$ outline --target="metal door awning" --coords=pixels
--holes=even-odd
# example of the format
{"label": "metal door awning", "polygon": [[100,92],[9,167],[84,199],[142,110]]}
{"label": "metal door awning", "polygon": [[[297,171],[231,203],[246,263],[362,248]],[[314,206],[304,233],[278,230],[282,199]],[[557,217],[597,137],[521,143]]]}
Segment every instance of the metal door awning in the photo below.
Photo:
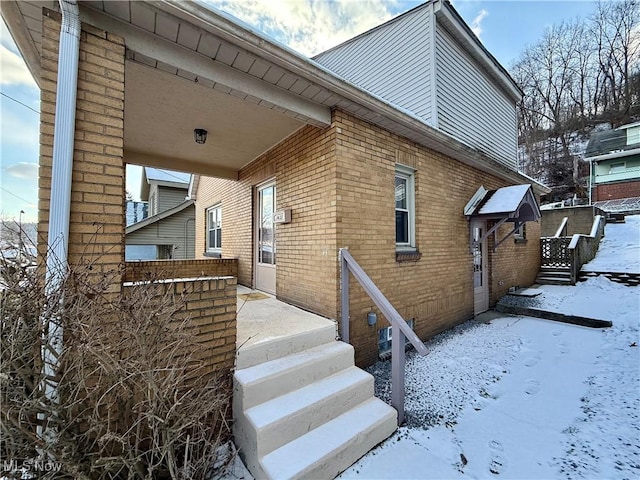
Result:
{"label": "metal door awning", "polygon": [[[464,210],[465,216],[470,220],[476,219],[481,220],[492,220],[496,222],[491,229],[487,230],[479,241],[483,241],[491,234],[496,234],[498,228],[507,222],[513,223],[514,227],[506,236],[494,244],[494,250],[521,227],[525,223],[531,221],[538,221],[541,217],[541,212],[534,195],[530,184],[521,184],[502,188],[495,190],[486,190],[482,185],[467,204]],[[471,245],[474,239],[471,235]]]}

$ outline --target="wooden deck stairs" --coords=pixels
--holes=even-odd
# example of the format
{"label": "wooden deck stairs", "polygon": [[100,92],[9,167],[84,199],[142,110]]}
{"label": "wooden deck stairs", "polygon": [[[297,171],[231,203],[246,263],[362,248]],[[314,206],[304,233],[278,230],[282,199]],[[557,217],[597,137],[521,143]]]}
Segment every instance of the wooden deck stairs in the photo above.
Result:
{"label": "wooden deck stairs", "polygon": [[563,267],[557,266],[553,267],[549,266],[542,266],[536,277],[536,283],[540,284],[559,285],[571,285],[571,272],[569,267]]}

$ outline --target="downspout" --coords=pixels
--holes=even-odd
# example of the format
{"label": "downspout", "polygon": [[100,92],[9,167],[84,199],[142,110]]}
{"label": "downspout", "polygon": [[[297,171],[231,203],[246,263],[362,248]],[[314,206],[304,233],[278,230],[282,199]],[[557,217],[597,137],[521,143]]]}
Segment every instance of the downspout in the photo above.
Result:
{"label": "downspout", "polygon": [[592,192],[593,184],[592,186],[593,172],[593,162],[591,159],[589,162],[590,166],[589,171],[589,204],[591,207],[592,203]]}
{"label": "downspout", "polygon": [[[62,17],[59,49],[54,133],[52,171],[45,285],[47,297],[56,294],[66,278],[68,271],[68,245],[74,144],[78,65],[81,25],[78,6],[76,0],[59,0]],[[47,399],[54,403],[58,401],[57,383],[54,379],[59,365],[59,359],[63,345],[63,328],[57,319],[50,316],[44,320],[47,324],[43,356],[44,392]],[[55,440],[55,432],[45,430],[41,424],[39,431],[48,441]]]}

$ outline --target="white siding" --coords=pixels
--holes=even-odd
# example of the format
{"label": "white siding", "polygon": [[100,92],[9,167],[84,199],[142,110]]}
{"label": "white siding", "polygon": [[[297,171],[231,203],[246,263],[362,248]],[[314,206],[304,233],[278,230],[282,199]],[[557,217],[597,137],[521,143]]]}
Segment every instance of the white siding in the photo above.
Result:
{"label": "white siding", "polygon": [[437,112],[439,129],[449,134],[470,146],[477,148],[496,160],[513,169],[517,169],[517,132],[515,103],[507,97],[467,54],[454,41],[439,25],[436,30]]}
{"label": "white siding", "polygon": [[410,111],[432,125],[432,50],[431,31],[433,18],[430,5],[425,5],[394,20],[315,57],[317,62],[352,83],[384,99],[397,106]]}

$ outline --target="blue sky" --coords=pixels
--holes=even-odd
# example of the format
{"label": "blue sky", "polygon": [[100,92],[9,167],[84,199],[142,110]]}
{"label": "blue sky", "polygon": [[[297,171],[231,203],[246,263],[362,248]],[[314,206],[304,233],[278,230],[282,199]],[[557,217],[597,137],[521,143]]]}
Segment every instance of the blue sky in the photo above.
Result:
{"label": "blue sky", "polygon": [[[208,3],[237,17],[253,27],[305,55],[313,55],[362,32],[418,5],[424,1],[394,0],[283,0],[276,2],[269,0],[207,0]],[[0,166],[0,218],[7,220],[35,221],[37,217],[37,172],[39,131],[39,91],[22,61],[5,25],[0,23]],[[593,12],[595,3],[587,1],[454,0],[454,6],[492,54],[507,68],[527,45],[534,43],[550,25],[579,17],[585,18]],[[139,193],[140,177],[137,169],[128,172],[127,188],[136,198]]]}

